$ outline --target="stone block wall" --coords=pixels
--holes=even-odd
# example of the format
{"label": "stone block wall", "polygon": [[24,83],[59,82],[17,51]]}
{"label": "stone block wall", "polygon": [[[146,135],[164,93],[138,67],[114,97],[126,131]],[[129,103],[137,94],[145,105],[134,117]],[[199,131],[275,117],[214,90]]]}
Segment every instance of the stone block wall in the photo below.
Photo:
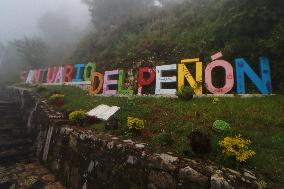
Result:
{"label": "stone block wall", "polygon": [[22,114],[32,134],[34,140],[35,152],[38,158],[61,179],[64,184],[70,188],[79,189],[140,189],[206,189],[257,188],[255,175],[248,171],[244,171],[240,172],[226,168],[218,167],[214,165],[208,165],[194,160],[178,157],[170,153],[155,153],[148,145],[129,140],[123,140],[122,138],[105,134],[99,134],[87,129],[70,126],[61,114],[49,107],[46,100],[38,96],[27,90],[14,88],[10,88],[5,90],[10,98],[19,103]]}

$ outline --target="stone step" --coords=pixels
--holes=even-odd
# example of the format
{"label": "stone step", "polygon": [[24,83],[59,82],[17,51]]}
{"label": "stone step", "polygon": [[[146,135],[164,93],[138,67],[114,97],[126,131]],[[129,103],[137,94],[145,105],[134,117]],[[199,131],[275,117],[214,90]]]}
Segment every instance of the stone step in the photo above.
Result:
{"label": "stone step", "polygon": [[2,136],[11,136],[20,135],[27,134],[27,130],[17,129],[10,129],[12,128],[6,129],[2,129],[2,131],[0,127],[0,132]]}
{"label": "stone step", "polygon": [[0,148],[5,148],[10,147],[21,146],[25,145],[30,146],[32,145],[32,141],[29,139],[22,138],[22,139],[7,140],[3,140],[1,137],[0,142]]}
{"label": "stone step", "polygon": [[4,126],[2,127],[7,126],[8,127],[16,125],[16,126],[20,126],[19,127],[24,125],[22,121],[23,120],[16,120],[18,119],[11,120],[13,119],[7,120],[5,120],[0,118],[0,127]]}
{"label": "stone step", "polygon": [[26,132],[22,132],[24,133],[13,133],[15,134],[11,133],[13,134],[9,133],[8,134],[6,133],[0,133],[0,139],[3,140],[10,140],[23,138],[27,139],[25,138],[30,138],[31,136]]}
{"label": "stone step", "polygon": [[[22,120],[20,114],[21,113],[15,112],[13,113],[0,113],[0,120],[4,120],[4,119],[11,120]],[[3,116],[3,119],[2,118]]]}
{"label": "stone step", "polygon": [[15,163],[21,161],[26,161],[30,159],[33,155],[33,151],[30,149],[19,150],[15,149],[10,149],[12,150],[1,151],[0,154],[0,164]]}
{"label": "stone step", "polygon": [[0,132],[1,130],[14,129],[21,129],[19,130],[24,129],[24,130],[27,128],[23,125],[25,124],[19,123],[20,124],[9,123],[1,124],[0,122]]}

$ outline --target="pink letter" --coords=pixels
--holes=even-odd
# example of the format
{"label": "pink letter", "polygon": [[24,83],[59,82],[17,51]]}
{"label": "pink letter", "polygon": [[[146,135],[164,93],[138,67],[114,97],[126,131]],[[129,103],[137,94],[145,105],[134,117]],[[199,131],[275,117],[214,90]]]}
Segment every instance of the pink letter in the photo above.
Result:
{"label": "pink letter", "polygon": [[[218,53],[212,56],[212,58],[213,62],[209,63],[206,68],[205,73],[205,82],[207,86],[208,91],[209,91],[214,94],[225,94],[227,93],[233,88],[234,84],[234,73],[233,68],[230,63],[224,60],[215,60],[222,57],[222,53]],[[212,81],[212,70],[217,67],[223,67],[225,70],[225,86],[221,88],[217,88],[213,86]]]}

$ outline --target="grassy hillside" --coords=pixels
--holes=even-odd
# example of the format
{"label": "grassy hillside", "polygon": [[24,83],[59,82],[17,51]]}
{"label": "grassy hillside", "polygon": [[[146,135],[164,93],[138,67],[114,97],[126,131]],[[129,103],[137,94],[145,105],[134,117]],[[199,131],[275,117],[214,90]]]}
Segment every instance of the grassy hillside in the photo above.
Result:
{"label": "grassy hillside", "polygon": [[185,0],[180,4],[176,4],[151,11],[147,11],[147,15],[140,16],[134,15],[132,17],[130,12],[128,17],[114,16],[115,26],[111,20],[109,26],[106,20],[99,20],[94,16],[97,20],[95,24],[99,21],[108,26],[101,29],[97,26],[95,31],[84,38],[78,47],[72,58],[73,63],[95,61],[98,65],[98,69],[102,71],[115,68],[135,68],[141,65],[153,66],[161,64],[171,64],[180,62],[181,59],[199,57],[204,62],[204,66],[210,62],[210,57],[214,52],[222,51],[225,59],[233,63],[235,58],[245,57],[253,67],[258,71],[258,57],[262,55],[268,56],[271,62],[272,72],[272,80],[274,92],[284,91],[284,76],[281,72],[284,68],[284,60],[282,56],[284,52],[284,13],[283,9],[284,5],[284,1],[279,0]]}
{"label": "grassy hillside", "polygon": [[[188,101],[183,101],[178,99],[166,98],[144,97],[96,97],[89,96],[86,92],[76,88],[64,86],[52,86],[40,92],[41,95],[48,97],[52,92],[56,91],[65,95],[65,104],[61,110],[66,113],[75,110],[82,109],[87,111],[101,104],[114,105],[122,107],[118,118],[121,122],[121,126],[118,130],[109,131],[105,129],[102,122],[88,127],[100,132],[109,132],[129,138],[133,138],[151,144],[158,151],[171,151],[176,154],[183,155],[183,151],[188,149],[188,136],[192,130],[200,130],[211,135],[213,150],[209,155],[201,156],[199,155],[190,157],[215,162],[219,164],[235,168],[241,168],[246,167],[255,171],[260,179],[264,179],[268,183],[271,188],[280,188],[284,183],[284,100],[284,96],[275,96],[247,98],[236,97],[234,98],[220,98],[218,103],[213,103],[214,98],[207,98],[195,99]],[[212,123],[219,118],[229,123],[234,130],[234,134],[240,134],[252,140],[252,149],[256,151],[256,156],[244,164],[238,164],[225,159],[221,154],[217,141],[225,137],[212,131]],[[127,116],[137,117],[146,120],[146,126],[141,135],[131,135],[127,126]]]}

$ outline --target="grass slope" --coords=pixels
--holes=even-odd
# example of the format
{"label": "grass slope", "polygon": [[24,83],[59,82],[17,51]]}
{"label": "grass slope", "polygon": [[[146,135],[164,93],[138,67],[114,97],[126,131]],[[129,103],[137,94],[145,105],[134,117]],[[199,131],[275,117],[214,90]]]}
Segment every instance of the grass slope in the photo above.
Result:
{"label": "grass slope", "polygon": [[[133,138],[151,144],[158,151],[170,151],[182,155],[184,150],[188,149],[188,141],[187,137],[192,130],[199,129],[212,135],[213,150],[207,157],[195,157],[197,158],[210,161],[227,166],[235,168],[239,168],[246,167],[255,171],[259,177],[267,181],[270,187],[277,188],[284,185],[284,96],[272,96],[261,98],[257,97],[251,98],[242,98],[238,97],[232,98],[220,98],[219,104],[212,104],[212,98],[195,99],[188,101],[182,101],[178,99],[167,98],[139,97],[128,98],[124,97],[102,97],[98,96],[94,97],[88,95],[87,92],[77,88],[65,86],[52,86],[39,93],[46,97],[52,92],[56,91],[65,94],[65,104],[62,108],[62,111],[67,112],[80,109],[89,110],[101,104],[114,105],[121,107],[120,120],[121,118],[122,127],[115,131],[105,131],[101,124],[89,127],[97,130],[125,136],[126,138],[130,137],[127,127],[127,117],[130,116],[141,118],[146,120],[146,127],[142,135]],[[252,148],[256,151],[256,156],[243,165],[233,163],[223,158],[216,142],[224,137],[213,132],[211,128],[213,123],[217,119],[223,120],[229,123],[236,133],[239,133],[252,140]],[[174,142],[166,145],[168,138],[164,136],[170,136]]]}

